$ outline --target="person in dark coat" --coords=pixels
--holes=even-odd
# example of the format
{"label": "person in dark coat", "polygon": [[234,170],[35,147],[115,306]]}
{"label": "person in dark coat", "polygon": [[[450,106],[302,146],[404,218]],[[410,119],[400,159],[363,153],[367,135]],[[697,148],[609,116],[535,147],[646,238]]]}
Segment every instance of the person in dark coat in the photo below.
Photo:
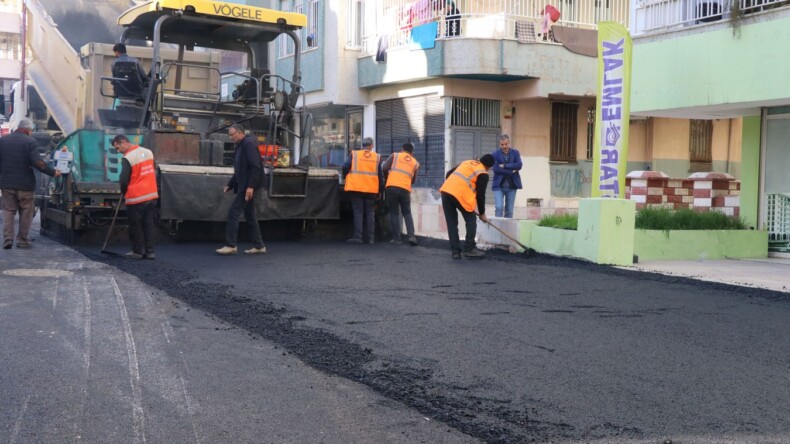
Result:
{"label": "person in dark coat", "polygon": [[13,245],[16,213],[19,212],[19,227],[16,237],[18,248],[28,248],[32,246],[29,235],[35,210],[34,196],[36,185],[36,181],[33,168],[37,169],[43,173],[53,177],[60,177],[61,173],[48,165],[42,160],[36,140],[31,136],[34,126],[32,120],[22,118],[16,131],[0,139],[0,191],[2,195],[3,216],[4,220],[3,241],[3,249],[10,249]]}
{"label": "person in dark coat", "polygon": [[141,85],[147,84],[149,78],[148,75],[137,58],[128,55],[126,45],[122,43],[114,44],[113,51],[116,57],[111,64],[111,70],[119,63],[125,63],[135,64],[138,78]]}
{"label": "person in dark coat", "polygon": [[253,136],[247,135],[241,125],[236,124],[228,128],[228,135],[235,144],[234,173],[223,190],[226,194],[232,191],[236,194],[229,210],[226,228],[226,245],[215,251],[221,255],[232,255],[237,253],[237,241],[240,216],[243,214],[252,231],[253,241],[253,248],[244,251],[245,254],[266,254],[266,248],[263,242],[257,216],[255,199],[257,192],[263,185],[263,165],[256,141]]}
{"label": "person in dark coat", "polygon": [[495,164],[493,168],[493,177],[492,188],[495,198],[495,216],[499,217],[512,218],[514,210],[516,191],[522,188],[522,183],[519,172],[523,166],[519,151],[510,147],[510,137],[504,134],[499,137],[499,142],[500,148],[491,153],[495,160]]}

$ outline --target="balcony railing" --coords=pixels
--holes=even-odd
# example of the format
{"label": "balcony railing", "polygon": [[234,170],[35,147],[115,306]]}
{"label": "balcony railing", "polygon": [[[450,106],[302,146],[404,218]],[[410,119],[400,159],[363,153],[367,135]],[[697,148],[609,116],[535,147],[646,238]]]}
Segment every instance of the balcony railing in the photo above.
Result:
{"label": "balcony railing", "polygon": [[747,16],[754,13],[789,5],[790,1],[785,0],[636,0],[636,7],[631,21],[632,25],[631,33],[637,35],[654,31],[660,31],[680,28],[713,22],[738,16]]}
{"label": "balcony railing", "polygon": [[[413,27],[437,22],[437,39],[468,38],[535,40],[536,34],[542,34],[544,16],[543,9],[549,3],[561,13],[556,25],[581,28],[594,29],[599,21],[616,21],[628,27],[629,0],[591,1],[555,0],[472,0],[362,0],[363,34],[362,49],[365,54],[375,53],[383,38],[389,49],[408,46]],[[536,41],[543,41],[542,35]],[[524,36],[529,31],[532,36]]]}

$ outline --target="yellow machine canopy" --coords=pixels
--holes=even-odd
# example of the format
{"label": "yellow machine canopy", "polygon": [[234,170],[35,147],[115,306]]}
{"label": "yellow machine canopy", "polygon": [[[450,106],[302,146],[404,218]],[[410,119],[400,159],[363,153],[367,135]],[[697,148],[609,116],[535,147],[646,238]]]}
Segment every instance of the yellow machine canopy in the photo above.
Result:
{"label": "yellow machine canopy", "polygon": [[118,24],[126,28],[125,37],[130,39],[153,40],[155,24],[161,17],[172,17],[161,24],[161,42],[192,46],[231,50],[243,50],[252,42],[270,42],[286,31],[294,31],[307,25],[306,15],[232,3],[203,0],[152,0],[129,9],[118,18]]}

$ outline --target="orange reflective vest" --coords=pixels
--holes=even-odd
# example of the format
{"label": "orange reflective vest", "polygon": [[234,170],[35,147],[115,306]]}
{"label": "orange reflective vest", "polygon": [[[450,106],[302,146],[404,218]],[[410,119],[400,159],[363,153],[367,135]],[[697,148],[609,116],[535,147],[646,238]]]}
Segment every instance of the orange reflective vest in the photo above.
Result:
{"label": "orange reflective vest", "polygon": [[152,152],[145,148],[136,146],[125,153],[124,158],[131,164],[131,174],[125,197],[126,205],[138,204],[158,198],[158,193],[155,170],[154,157]]}
{"label": "orange reflective vest", "polygon": [[380,156],[375,152],[368,150],[356,150],[352,152],[351,168],[345,179],[345,191],[353,191],[367,193],[379,193],[379,178],[378,169]]}
{"label": "orange reflective vest", "polygon": [[465,210],[470,212],[474,212],[477,206],[476,197],[476,185],[478,176],[487,172],[484,165],[476,160],[467,160],[458,165],[454,172],[448,177],[440,189],[440,192],[444,192],[454,196]]}
{"label": "orange reflective vest", "polygon": [[412,188],[411,187],[415,172],[419,166],[419,161],[418,163],[411,153],[406,152],[392,153],[393,158],[392,163],[385,186],[388,187],[393,186],[401,188],[411,192]]}

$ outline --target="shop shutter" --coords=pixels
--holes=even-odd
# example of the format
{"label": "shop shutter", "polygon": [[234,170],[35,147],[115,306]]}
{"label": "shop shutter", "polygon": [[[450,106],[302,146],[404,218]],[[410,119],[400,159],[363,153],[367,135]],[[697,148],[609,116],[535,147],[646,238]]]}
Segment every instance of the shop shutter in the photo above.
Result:
{"label": "shop shutter", "polygon": [[444,100],[435,94],[397,99],[376,102],[377,134],[377,140],[378,152],[386,157],[393,151],[399,151],[403,143],[410,142],[415,146],[415,156],[421,164],[420,172],[415,185],[419,187],[429,187],[439,189],[444,179]]}

